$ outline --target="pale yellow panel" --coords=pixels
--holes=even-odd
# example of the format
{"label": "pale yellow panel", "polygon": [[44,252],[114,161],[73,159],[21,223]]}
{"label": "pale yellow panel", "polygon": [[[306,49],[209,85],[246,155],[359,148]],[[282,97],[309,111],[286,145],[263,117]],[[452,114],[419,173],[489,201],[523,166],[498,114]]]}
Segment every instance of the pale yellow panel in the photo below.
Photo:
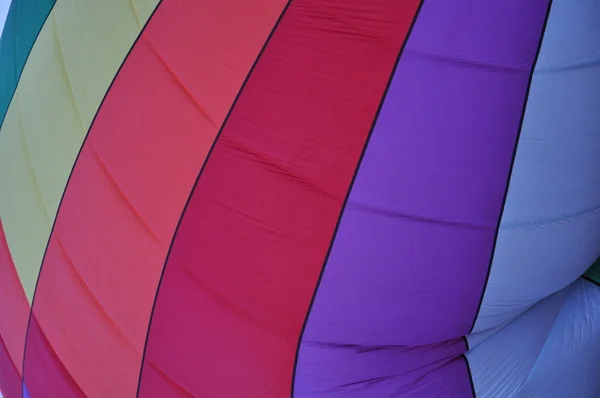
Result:
{"label": "pale yellow panel", "polygon": [[31,301],[44,252],[63,191],[78,152],[92,120],[110,83],[141,29],[157,4],[158,0],[64,0],[58,0],[40,33],[26,64],[0,133],[0,213],[8,242],[16,267],[28,297]]}

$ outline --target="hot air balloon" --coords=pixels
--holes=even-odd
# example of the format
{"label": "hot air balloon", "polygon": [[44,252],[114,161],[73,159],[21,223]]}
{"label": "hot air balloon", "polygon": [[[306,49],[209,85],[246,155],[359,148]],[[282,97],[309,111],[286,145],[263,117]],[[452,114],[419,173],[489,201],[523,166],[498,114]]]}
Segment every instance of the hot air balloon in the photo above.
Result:
{"label": "hot air balloon", "polygon": [[0,388],[4,398],[157,398],[180,397],[219,398],[468,398],[499,397],[592,398],[600,396],[600,60],[600,2],[593,0],[336,0],[13,0],[0,44]]}

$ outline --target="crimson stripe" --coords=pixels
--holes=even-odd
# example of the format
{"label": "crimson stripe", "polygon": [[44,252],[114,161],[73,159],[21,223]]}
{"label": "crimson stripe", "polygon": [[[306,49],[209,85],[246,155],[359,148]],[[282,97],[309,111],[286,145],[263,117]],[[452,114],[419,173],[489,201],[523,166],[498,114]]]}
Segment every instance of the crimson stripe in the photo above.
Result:
{"label": "crimson stripe", "polygon": [[21,397],[21,369],[27,324],[30,307],[16,270],[9,248],[2,223],[0,218],[0,390],[4,394],[4,398]]}
{"label": "crimson stripe", "polygon": [[27,366],[38,370],[34,372],[28,372],[25,380],[30,397],[34,398],[41,397],[47,397],[51,391],[52,396],[63,398],[85,398],[86,396],[81,390],[63,364],[41,329],[36,317],[32,314],[29,325],[27,337],[28,341],[28,349],[37,354],[28,357]]}
{"label": "crimson stripe", "polygon": [[140,389],[140,397],[188,396],[265,398],[289,396],[298,337],[344,200],[398,54],[420,2],[391,0],[372,1],[352,0],[331,2],[299,0],[292,2],[242,92],[200,177],[179,228],[165,269],[151,325]]}
{"label": "crimson stripe", "polygon": [[[25,336],[30,308],[22,285],[16,270],[10,251],[2,223],[0,218],[0,338],[5,346],[7,353],[7,358],[10,362],[9,367],[17,366],[19,380],[21,377],[21,366],[23,359],[23,349],[25,342]],[[0,364],[0,367],[4,367],[4,364]]]}
{"label": "crimson stripe", "polygon": [[4,340],[0,334],[0,395],[4,398],[21,398],[21,376],[10,356]]}

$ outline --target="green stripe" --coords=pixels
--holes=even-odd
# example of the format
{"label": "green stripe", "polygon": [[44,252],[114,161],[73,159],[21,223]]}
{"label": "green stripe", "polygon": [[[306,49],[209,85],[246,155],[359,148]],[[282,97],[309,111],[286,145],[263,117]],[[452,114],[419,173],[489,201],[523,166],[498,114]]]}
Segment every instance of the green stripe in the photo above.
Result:
{"label": "green stripe", "polygon": [[28,56],[47,17],[55,4],[56,0],[13,0],[10,7],[0,42],[0,127],[2,125],[9,106]]}
{"label": "green stripe", "polygon": [[588,270],[584,276],[587,279],[599,285],[600,285],[600,257]]}

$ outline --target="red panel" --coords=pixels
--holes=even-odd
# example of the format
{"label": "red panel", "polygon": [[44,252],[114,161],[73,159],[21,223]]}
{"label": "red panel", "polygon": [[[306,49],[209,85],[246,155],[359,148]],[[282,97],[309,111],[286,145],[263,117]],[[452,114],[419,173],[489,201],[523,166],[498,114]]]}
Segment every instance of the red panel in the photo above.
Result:
{"label": "red panel", "polygon": [[[165,0],[158,8],[115,81],[89,133],[68,185],[43,264],[34,305],[34,313],[58,357],[87,397],[135,397],[150,314],[159,278],[174,231],[193,184],[218,131],[243,81],[283,7],[282,0],[261,0],[250,2],[231,0],[201,0],[193,2]],[[39,335],[30,331],[25,366],[25,382],[32,393],[44,388],[36,374],[44,372],[43,358],[48,357],[47,348],[39,342]]]}
{"label": "red panel", "polygon": [[0,395],[4,398],[21,398],[21,375],[10,355],[1,334],[0,336]]}
{"label": "red panel", "polygon": [[66,398],[86,398],[82,391],[56,354],[41,329],[35,317],[31,317],[28,333],[28,344],[27,348],[28,352],[35,352],[37,355],[28,356],[27,367],[24,372],[24,377],[26,381],[27,389],[31,398],[55,397]]}
{"label": "red panel", "polygon": [[1,220],[0,221],[0,388],[4,394],[4,398],[19,397],[21,396],[21,374],[25,337],[30,307],[13,262],[5,236]]}
{"label": "red panel", "polygon": [[30,307],[13,262],[2,224],[0,219],[0,336],[6,347],[8,354],[18,371],[20,378],[27,324],[30,310]]}
{"label": "red panel", "polygon": [[338,1],[296,0],[292,2],[251,76],[222,132],[198,183],[175,240],[166,268],[152,321],[140,392],[141,397],[197,396],[261,398],[290,396],[294,360],[300,331],[347,191],[397,57],[418,5],[416,0]]}

